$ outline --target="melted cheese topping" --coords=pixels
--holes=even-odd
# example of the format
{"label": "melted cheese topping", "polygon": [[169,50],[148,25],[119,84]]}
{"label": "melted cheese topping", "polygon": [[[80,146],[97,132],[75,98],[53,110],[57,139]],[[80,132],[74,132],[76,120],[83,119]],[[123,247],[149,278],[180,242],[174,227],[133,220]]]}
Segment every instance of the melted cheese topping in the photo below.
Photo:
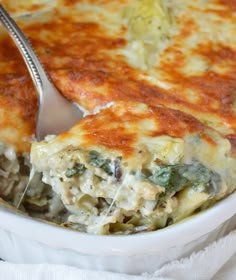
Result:
{"label": "melted cheese topping", "polygon": [[47,10],[54,6],[55,2],[54,1],[46,0],[22,0],[17,2],[14,0],[1,0],[1,3],[12,15],[17,16],[25,16],[35,12],[46,10]]}
{"label": "melted cheese topping", "polygon": [[[56,137],[49,137],[44,141],[32,144],[32,161],[37,164],[39,169],[49,168],[48,163],[43,161],[43,158],[48,159],[52,155],[65,148],[70,146],[77,147],[83,147],[91,150],[95,148],[105,156],[113,157],[121,156],[127,160],[131,169],[140,165],[141,166],[145,160],[144,154],[152,157],[152,154],[158,153],[161,160],[168,164],[174,164],[184,158],[189,162],[192,158],[199,159],[210,168],[219,172],[221,168],[224,168],[221,161],[225,161],[225,167],[227,167],[226,158],[230,155],[231,146],[228,140],[224,138],[194,118],[186,114],[179,111],[162,107],[149,106],[142,103],[130,102],[116,102],[111,106],[102,110],[97,114],[87,116],[70,130]],[[179,139],[185,139],[185,144],[183,147],[183,140]],[[139,154],[139,149],[143,152]]]}
{"label": "melted cheese topping", "polygon": [[[31,41],[56,85],[66,97],[76,102],[90,112],[113,101],[136,101],[154,105],[162,105],[182,111],[194,116],[204,123],[216,129],[235,143],[236,116],[235,109],[235,95],[236,87],[235,76],[236,54],[235,5],[233,1],[220,0],[204,1],[200,0],[188,1],[179,0],[157,1],[149,1],[149,5],[154,5],[160,18],[160,26],[168,26],[167,31],[169,37],[166,42],[161,35],[157,44],[161,46],[159,50],[145,48],[146,38],[139,37],[138,41],[132,37],[134,16],[131,16],[131,23],[124,14],[127,10],[136,12],[137,1],[74,0],[34,1],[21,1],[16,6],[14,1],[4,0],[3,3],[16,18],[19,24]],[[30,144],[28,140],[34,133],[37,105],[37,97],[24,64],[16,48],[9,38],[1,28],[0,33],[0,100],[1,106],[0,139],[16,146],[18,152],[29,151]],[[174,23],[166,19],[171,13]],[[151,63],[146,64],[146,58],[151,59]],[[24,17],[24,11],[31,13]]]}

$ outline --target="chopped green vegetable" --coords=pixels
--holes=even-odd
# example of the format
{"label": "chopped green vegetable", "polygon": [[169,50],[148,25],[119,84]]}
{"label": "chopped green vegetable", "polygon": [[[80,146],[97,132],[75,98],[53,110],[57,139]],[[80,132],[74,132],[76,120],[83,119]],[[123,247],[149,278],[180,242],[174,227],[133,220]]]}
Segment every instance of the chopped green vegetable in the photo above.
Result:
{"label": "chopped green vegetable", "polygon": [[215,194],[218,192],[220,184],[220,176],[216,173],[213,172],[199,162],[195,161],[190,165],[185,165],[182,167],[180,167],[180,171],[183,175],[186,178],[191,182],[192,186],[196,191],[209,193],[210,194]]}
{"label": "chopped green vegetable", "polygon": [[188,185],[188,180],[179,173],[178,166],[174,165],[175,166],[160,166],[158,170],[153,173],[149,178],[150,181],[165,188],[168,193],[176,192],[180,190],[187,185]]}
{"label": "chopped green vegetable", "polygon": [[102,155],[96,151],[90,151],[89,156],[89,163],[93,166],[98,167],[104,170],[108,175],[112,175],[113,173],[110,166],[111,160],[109,159],[104,159]]}
{"label": "chopped green vegetable", "polygon": [[[161,186],[165,188],[165,193],[173,194],[179,191],[185,187],[190,186],[197,191],[204,192],[215,195],[218,192],[220,184],[220,177],[218,174],[211,171],[206,167],[200,163],[196,161],[191,164],[187,165],[188,164],[182,164],[162,166],[158,166],[158,169],[154,171],[150,176],[146,176],[147,179],[153,183]],[[145,173],[143,175],[145,178]]]}
{"label": "chopped green vegetable", "polygon": [[83,174],[86,169],[85,165],[80,163],[76,164],[73,168],[69,168],[67,169],[65,174],[67,178],[68,177],[69,178],[75,176],[79,176]]}

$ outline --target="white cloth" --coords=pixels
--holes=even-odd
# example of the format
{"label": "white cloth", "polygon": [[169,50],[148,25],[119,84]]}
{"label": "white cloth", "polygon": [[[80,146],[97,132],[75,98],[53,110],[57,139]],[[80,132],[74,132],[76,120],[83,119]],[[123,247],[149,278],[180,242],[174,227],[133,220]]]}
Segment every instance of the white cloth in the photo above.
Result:
{"label": "white cloth", "polygon": [[46,264],[38,264],[34,265],[30,264],[16,264],[5,262],[0,262],[0,280],[7,280],[71,280],[135,280],[199,280],[208,280],[212,279],[217,280],[236,280],[236,229],[224,237],[186,258],[169,263],[165,265],[152,274],[144,274],[135,276],[116,273],[84,270],[69,266]]}

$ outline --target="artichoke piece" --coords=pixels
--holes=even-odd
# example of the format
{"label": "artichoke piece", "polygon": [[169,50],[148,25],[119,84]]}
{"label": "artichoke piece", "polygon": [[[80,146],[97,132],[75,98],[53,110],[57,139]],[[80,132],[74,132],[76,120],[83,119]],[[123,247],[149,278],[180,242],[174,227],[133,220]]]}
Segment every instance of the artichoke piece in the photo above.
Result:
{"label": "artichoke piece", "polygon": [[134,64],[136,66],[144,69],[157,63],[153,57],[158,53],[165,48],[167,41],[169,41],[171,36],[171,30],[174,22],[172,13],[169,8],[164,5],[161,0],[140,0],[134,5],[129,7],[129,8],[124,15],[128,22],[129,38],[130,36],[132,50],[136,53],[136,57],[133,58]]}
{"label": "artichoke piece", "polygon": [[170,33],[171,24],[172,20],[171,13],[162,3],[162,1],[158,0],[139,0],[132,10],[131,8],[128,14],[128,25],[130,29],[130,34],[132,39],[143,40],[148,43],[158,43],[162,39],[168,37]]}

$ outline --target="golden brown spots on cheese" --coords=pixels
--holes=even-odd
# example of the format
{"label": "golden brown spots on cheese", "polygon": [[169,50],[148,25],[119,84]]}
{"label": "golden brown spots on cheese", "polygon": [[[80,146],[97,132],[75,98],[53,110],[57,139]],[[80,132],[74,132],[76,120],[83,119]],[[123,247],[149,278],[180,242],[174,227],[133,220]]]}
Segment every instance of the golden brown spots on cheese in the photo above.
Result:
{"label": "golden brown spots on cheese", "polygon": [[21,153],[30,151],[30,141],[32,141],[32,137],[35,132],[36,117],[37,111],[37,96],[35,92],[34,87],[23,60],[16,47],[8,36],[3,36],[0,41],[0,109],[2,116],[0,123],[0,140],[4,141],[16,147],[17,152]]}
{"label": "golden brown spots on cheese", "polygon": [[236,0],[219,0],[219,3],[225,6],[227,6],[234,11],[236,10]]}
{"label": "golden brown spots on cheese", "polygon": [[79,1],[75,0],[64,0],[64,2],[66,6],[71,5],[73,5],[77,3]]}
{"label": "golden brown spots on cheese", "polygon": [[[0,129],[0,139],[16,147],[17,152],[21,153],[25,152],[29,152],[31,139],[35,132],[36,120],[37,104],[37,100],[31,80],[28,76],[18,76],[15,74],[9,74],[4,77],[0,76],[0,110],[1,114]],[[9,85],[6,87],[5,85]]]}
{"label": "golden brown spots on cheese", "polygon": [[207,56],[211,63],[221,63],[225,61],[225,59],[228,63],[232,63],[236,58],[236,55],[235,50],[234,50],[227,46],[221,45],[213,46],[213,44],[206,46],[202,45],[198,46],[201,48],[197,51],[203,55]]}
{"label": "golden brown spots on cheese", "polygon": [[152,110],[153,111],[155,116],[158,120],[159,125],[159,129],[156,133],[156,131],[151,135],[154,136],[167,135],[173,137],[177,137],[181,138],[183,137],[188,133],[200,133],[203,129],[203,125],[194,118],[177,110],[172,110],[165,108],[157,107],[153,107]]}
{"label": "golden brown spots on cheese", "polygon": [[37,0],[39,1],[33,0],[23,0],[19,1],[11,0],[1,0],[1,4],[5,5],[4,6],[9,12],[14,14],[14,13],[18,14],[18,13],[22,14],[34,12],[39,11],[47,7],[47,2],[50,2],[47,0]]}
{"label": "golden brown spots on cheese", "polygon": [[[221,111],[229,111],[230,107],[229,106],[226,108],[227,105],[232,105],[233,101],[233,94],[235,93],[236,89],[236,81],[229,76],[223,77],[215,72],[209,71],[203,76],[199,77],[197,76],[189,78],[189,82],[191,86],[198,90],[199,90],[204,93],[204,95],[200,102],[201,102],[202,105],[208,105],[208,103],[213,102],[215,102],[213,104],[217,104],[217,109]],[[212,104],[209,104],[210,107]],[[215,100],[216,102],[213,101]]]}
{"label": "golden brown spots on cheese", "polygon": [[135,142],[135,135],[134,135],[130,133],[124,133],[124,129],[120,128],[116,129],[106,130],[98,130],[94,131],[90,134],[84,135],[84,138],[88,146],[91,142],[94,145],[103,146],[109,149],[114,150],[122,151],[123,157],[127,156],[133,152],[133,148],[132,147]]}
{"label": "golden brown spots on cheese", "polygon": [[[182,14],[178,15],[178,8],[176,13],[177,31],[171,39],[170,45],[159,54],[155,67],[146,71],[134,67],[129,63],[125,53],[128,44],[127,29],[120,14],[122,9],[131,2],[127,1],[61,0],[59,5],[46,14],[46,20],[42,17],[40,22],[28,24],[26,19],[18,19],[19,24],[30,39],[49,73],[56,85],[66,97],[77,102],[91,113],[96,107],[105,105],[112,101],[134,101],[156,106],[160,105],[182,111],[197,118],[202,122],[215,128],[223,134],[236,135],[236,113],[233,107],[235,100],[236,49],[231,41],[235,36],[227,37],[222,39],[214,36],[215,29],[211,32],[207,29],[209,25],[202,26],[198,18],[207,21],[210,13],[209,21],[213,26],[219,28],[225,24],[227,32],[234,35],[234,29],[230,29],[236,21],[231,13],[235,6],[234,1],[215,0],[211,3],[205,3],[200,6],[196,6],[197,1],[182,4],[187,7],[191,6],[191,14],[188,9]],[[22,124],[22,134],[29,136],[34,133],[35,119],[37,107],[37,98],[25,66],[18,51],[7,35],[1,35],[0,42],[0,98],[6,102],[2,106],[12,105],[19,110],[19,120]],[[170,133],[177,134],[173,125],[169,125]],[[195,65],[201,60],[201,66],[196,69]],[[94,8],[88,8],[92,2]],[[63,12],[59,9],[64,5]],[[110,12],[115,13],[109,17]],[[170,121],[164,120],[168,125]],[[224,17],[221,13],[228,15]],[[195,56],[196,59],[190,62]],[[155,79],[150,81],[150,77]]]}
{"label": "golden brown spots on cheese", "polygon": [[[85,118],[76,126],[70,131],[71,135],[82,134],[83,141],[84,145],[89,147],[94,146],[101,146],[105,148],[122,152],[122,156],[128,156],[132,153],[135,146],[139,141],[140,134],[144,138],[146,137],[151,138],[166,135],[176,138],[183,138],[186,136],[193,134],[197,134],[211,145],[215,145],[215,143],[205,132],[206,127],[194,118],[177,110],[174,110],[163,107],[148,106],[141,103],[120,101],[108,108],[103,110],[97,115],[92,115]],[[65,135],[66,139],[70,135]],[[145,122],[146,126],[142,124]]]}
{"label": "golden brown spots on cheese", "polygon": [[[128,130],[123,125],[126,121],[130,123],[130,122],[139,121],[135,115],[130,112],[125,110],[125,113],[120,115],[112,109],[108,108],[98,115],[94,115],[88,116],[84,118],[80,125],[81,132],[84,133],[83,137],[85,145],[92,146],[103,146],[109,149],[113,150],[117,150],[122,152],[123,156],[129,156],[133,151],[133,147],[137,140],[137,131]],[[124,105],[124,103],[121,104]],[[72,131],[73,134],[73,128]]]}

